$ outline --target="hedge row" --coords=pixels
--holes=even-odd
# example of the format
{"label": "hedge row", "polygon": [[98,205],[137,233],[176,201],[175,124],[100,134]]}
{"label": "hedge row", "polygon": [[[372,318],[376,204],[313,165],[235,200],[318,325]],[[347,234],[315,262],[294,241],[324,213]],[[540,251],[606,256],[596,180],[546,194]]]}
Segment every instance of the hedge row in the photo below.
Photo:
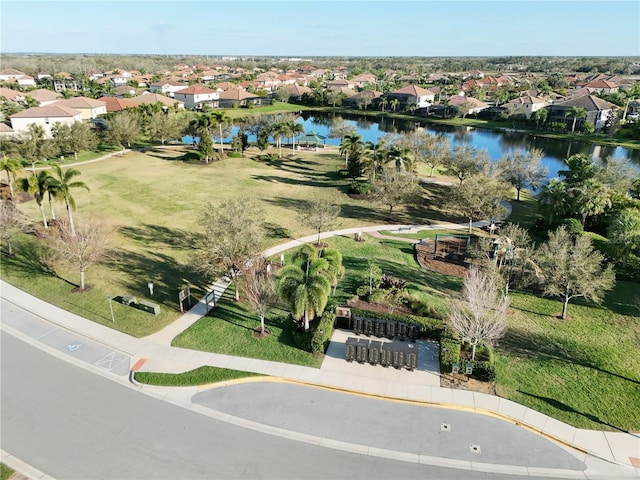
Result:
{"label": "hedge row", "polygon": [[392,320],[409,323],[416,323],[420,325],[421,329],[421,336],[438,340],[445,328],[445,323],[441,320],[438,319],[407,314],[376,312],[363,309],[351,308],[351,313],[352,317],[355,316],[385,320]]}
{"label": "hedge row", "polygon": [[325,311],[314,331],[311,338],[311,353],[324,353],[328,347],[330,342],[330,339],[332,335],[336,317],[334,313]]}

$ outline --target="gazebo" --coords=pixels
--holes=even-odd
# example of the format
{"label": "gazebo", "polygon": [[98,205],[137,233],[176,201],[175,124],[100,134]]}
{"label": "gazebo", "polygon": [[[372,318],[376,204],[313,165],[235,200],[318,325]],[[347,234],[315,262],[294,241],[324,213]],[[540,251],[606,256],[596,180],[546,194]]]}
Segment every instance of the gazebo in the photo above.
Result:
{"label": "gazebo", "polygon": [[324,148],[325,144],[326,137],[319,134],[314,131],[310,131],[303,134],[300,138],[298,142],[298,147],[306,149],[313,148],[317,151],[317,147]]}

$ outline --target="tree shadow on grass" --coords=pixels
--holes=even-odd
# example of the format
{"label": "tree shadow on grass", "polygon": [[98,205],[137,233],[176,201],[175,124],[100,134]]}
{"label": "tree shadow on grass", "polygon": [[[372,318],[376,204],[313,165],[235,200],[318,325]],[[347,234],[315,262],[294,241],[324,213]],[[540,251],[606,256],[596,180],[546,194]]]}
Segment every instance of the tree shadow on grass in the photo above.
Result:
{"label": "tree shadow on grass", "polygon": [[50,265],[46,257],[46,252],[35,240],[26,240],[18,243],[14,247],[14,255],[10,256],[2,256],[1,260],[3,263],[4,268],[12,272],[13,275],[24,277],[43,276],[56,278],[77,289],[80,285],[59,276],[55,270]]}
{"label": "tree shadow on grass", "polygon": [[150,251],[143,253],[134,252],[126,250],[120,250],[117,254],[104,262],[109,268],[128,272],[127,281],[122,285],[125,295],[138,295],[142,297],[149,296],[148,282],[154,282],[154,292],[152,297],[153,303],[160,303],[170,308],[179,310],[178,293],[187,284],[191,286],[191,294],[197,298],[205,294],[205,287],[199,285],[201,278],[192,266],[179,263],[174,258],[164,254]]}
{"label": "tree shadow on grass", "polygon": [[542,335],[538,335],[515,328],[509,328],[500,342],[500,349],[511,354],[524,358],[550,360],[565,362],[569,364],[576,364],[635,384],[640,385],[640,380],[626,377],[622,375],[603,368],[595,364],[588,358],[586,353],[567,342],[557,337],[552,339]]}
{"label": "tree shadow on grass", "polygon": [[151,224],[143,224],[139,226],[122,226],[118,231],[123,235],[137,242],[146,246],[155,244],[159,244],[181,249],[188,249],[193,248],[199,238],[199,233],[193,232]]}
{"label": "tree shadow on grass", "polygon": [[252,179],[270,183],[279,183],[298,186],[301,185],[323,188],[335,188],[339,186],[320,179],[316,179],[315,176],[307,175],[306,178],[292,178],[274,175],[252,175]]}
{"label": "tree shadow on grass", "polygon": [[[615,430],[626,433],[631,433],[631,432],[611,424],[590,413],[582,412],[564,403],[552,398],[532,394],[522,390],[518,390],[519,393],[539,400],[549,405],[554,408],[565,412],[572,413],[582,416],[595,423],[603,425]],[[634,434],[633,434],[635,436],[639,436]]]}
{"label": "tree shadow on grass", "polygon": [[289,230],[277,224],[269,222],[266,222],[264,225],[266,231],[266,235],[268,238],[287,239],[292,238]]}

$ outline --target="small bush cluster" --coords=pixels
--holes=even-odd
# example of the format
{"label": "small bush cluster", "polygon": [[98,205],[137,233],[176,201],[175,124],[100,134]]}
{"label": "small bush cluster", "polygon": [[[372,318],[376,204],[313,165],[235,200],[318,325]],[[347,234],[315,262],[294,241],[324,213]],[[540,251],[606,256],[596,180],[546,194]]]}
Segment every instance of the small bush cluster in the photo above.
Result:
{"label": "small bush cluster", "polygon": [[353,181],[350,186],[349,191],[350,194],[368,195],[371,191],[371,183],[364,181]]}
{"label": "small bush cluster", "polygon": [[335,314],[328,311],[325,311],[314,331],[312,335],[310,343],[312,353],[324,353],[328,347],[330,342],[330,339],[332,335],[335,322]]}
{"label": "small bush cluster", "polygon": [[440,368],[442,373],[450,373],[452,370],[452,365],[455,363],[460,363],[461,340],[455,331],[445,328],[442,332],[440,338]]}

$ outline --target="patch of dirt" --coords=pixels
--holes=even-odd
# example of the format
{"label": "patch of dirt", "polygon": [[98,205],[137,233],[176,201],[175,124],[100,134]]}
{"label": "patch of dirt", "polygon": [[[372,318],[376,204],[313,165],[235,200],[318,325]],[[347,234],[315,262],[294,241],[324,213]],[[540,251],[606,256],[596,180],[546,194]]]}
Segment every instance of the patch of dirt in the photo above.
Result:
{"label": "patch of dirt", "polygon": [[480,392],[492,395],[496,395],[496,387],[494,382],[485,382],[474,379],[470,379],[463,374],[456,374],[454,379],[453,374],[449,373],[440,375],[440,385],[441,387]]}
{"label": "patch of dirt", "polygon": [[256,327],[255,329],[254,327],[253,334],[254,338],[258,338],[260,339],[269,337],[272,334],[266,326],[263,333],[260,327]]}
{"label": "patch of dirt", "polygon": [[355,200],[366,200],[370,198],[370,196],[365,194],[348,193],[347,195],[351,198]]}
{"label": "patch of dirt", "polygon": [[419,256],[418,261],[422,267],[439,273],[463,278],[467,270],[466,266],[463,264],[459,264],[431,258]]}

